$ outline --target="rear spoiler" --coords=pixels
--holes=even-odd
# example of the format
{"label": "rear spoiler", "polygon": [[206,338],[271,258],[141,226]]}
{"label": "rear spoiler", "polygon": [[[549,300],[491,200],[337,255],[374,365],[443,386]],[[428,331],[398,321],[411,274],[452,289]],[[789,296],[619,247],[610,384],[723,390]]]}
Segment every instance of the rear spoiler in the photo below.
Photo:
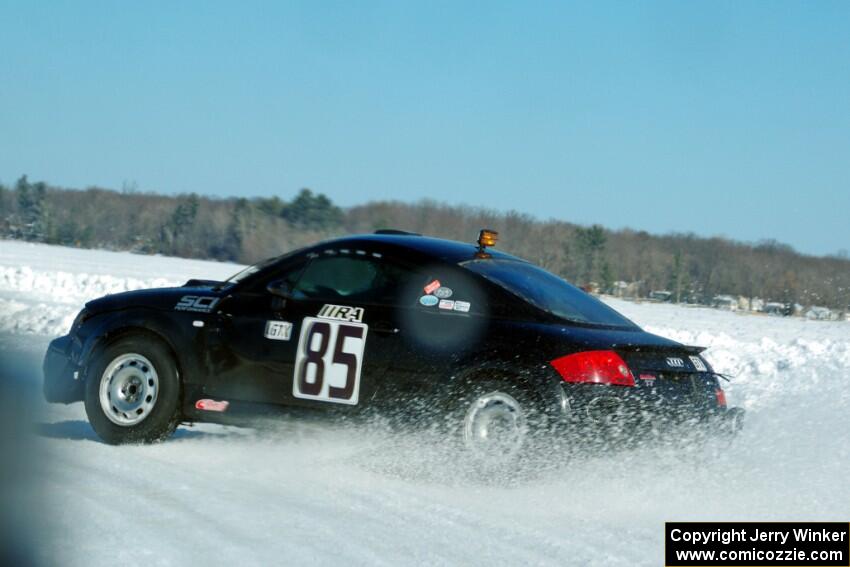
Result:
{"label": "rear spoiler", "polygon": [[696,355],[705,351],[707,347],[699,346],[678,344],[674,345],[661,345],[629,344],[618,344],[614,346],[614,350],[636,353],[659,353],[671,355],[682,354]]}

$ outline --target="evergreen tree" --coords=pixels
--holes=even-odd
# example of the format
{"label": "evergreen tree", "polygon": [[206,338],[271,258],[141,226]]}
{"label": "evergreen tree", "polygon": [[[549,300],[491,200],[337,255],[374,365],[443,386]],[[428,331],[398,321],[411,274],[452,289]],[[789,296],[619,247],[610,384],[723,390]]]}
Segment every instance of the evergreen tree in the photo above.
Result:
{"label": "evergreen tree", "polygon": [[606,236],[604,228],[599,225],[593,225],[587,228],[581,227],[576,228],[576,240],[577,246],[582,262],[582,271],[581,276],[586,280],[582,283],[588,283],[598,277],[598,260],[606,244]]}
{"label": "evergreen tree", "polygon": [[232,211],[223,250],[225,258],[232,261],[238,261],[242,256],[244,240],[250,227],[250,221],[251,205],[247,199],[241,198],[236,200],[235,206]]}
{"label": "evergreen tree", "polygon": [[689,280],[685,260],[681,251],[677,250],[674,254],[671,269],[670,267],[667,283],[667,289],[672,292],[676,302],[681,303],[683,293],[687,293],[689,285]]}
{"label": "evergreen tree", "polygon": [[610,293],[613,288],[614,281],[614,277],[609,263],[606,259],[602,263],[600,271],[600,279],[601,291],[604,293]]}
{"label": "evergreen tree", "polygon": [[257,199],[257,207],[259,211],[272,216],[281,216],[284,206],[283,200],[276,196],[271,197],[273,198],[265,199]]}
{"label": "evergreen tree", "polygon": [[280,215],[290,224],[301,228],[318,229],[328,229],[336,226],[341,222],[342,216],[341,210],[333,204],[329,198],[323,194],[315,194],[307,188],[301,190],[293,201],[283,206]]}
{"label": "evergreen tree", "polygon": [[179,248],[187,249],[192,247],[183,242],[179,242],[180,239],[191,233],[193,227],[198,214],[199,204],[199,198],[194,192],[184,201],[179,203],[172,214],[170,218],[162,227],[161,232],[161,236],[163,243],[163,252],[176,253]]}
{"label": "evergreen tree", "polygon": [[22,226],[22,236],[28,240],[45,240],[47,231],[48,218],[45,204],[47,193],[46,183],[40,182],[31,185],[26,175],[22,175],[16,183],[15,189],[17,194],[18,218]]}

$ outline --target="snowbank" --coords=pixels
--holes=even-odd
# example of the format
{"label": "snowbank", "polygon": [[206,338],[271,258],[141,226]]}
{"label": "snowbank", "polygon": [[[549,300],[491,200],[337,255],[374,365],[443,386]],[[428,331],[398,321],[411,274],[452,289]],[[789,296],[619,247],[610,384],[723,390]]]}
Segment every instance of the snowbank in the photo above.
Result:
{"label": "snowbank", "polygon": [[0,331],[57,336],[67,332],[76,314],[87,301],[106,295],[138,289],[181,285],[190,278],[225,279],[244,267],[234,264],[95,250],[88,250],[0,240]]}

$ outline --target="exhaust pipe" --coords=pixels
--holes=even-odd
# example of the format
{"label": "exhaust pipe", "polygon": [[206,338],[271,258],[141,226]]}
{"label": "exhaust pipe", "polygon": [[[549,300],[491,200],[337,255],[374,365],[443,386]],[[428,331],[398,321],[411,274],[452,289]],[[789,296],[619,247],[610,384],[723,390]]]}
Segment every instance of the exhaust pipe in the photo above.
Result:
{"label": "exhaust pipe", "polygon": [[600,396],[592,399],[585,405],[585,413],[590,421],[597,424],[605,424],[609,425],[619,422],[622,415],[622,400],[611,396]]}

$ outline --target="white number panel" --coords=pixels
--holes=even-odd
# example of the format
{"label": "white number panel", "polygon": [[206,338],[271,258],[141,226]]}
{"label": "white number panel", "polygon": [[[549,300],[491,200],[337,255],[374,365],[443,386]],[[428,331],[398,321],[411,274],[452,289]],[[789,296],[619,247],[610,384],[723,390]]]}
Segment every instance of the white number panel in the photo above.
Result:
{"label": "white number panel", "polygon": [[308,317],[303,320],[299,340],[293,378],[293,396],[298,398],[353,405],[358,403],[362,363],[367,336],[368,326],[362,323],[340,321],[314,317]]}

